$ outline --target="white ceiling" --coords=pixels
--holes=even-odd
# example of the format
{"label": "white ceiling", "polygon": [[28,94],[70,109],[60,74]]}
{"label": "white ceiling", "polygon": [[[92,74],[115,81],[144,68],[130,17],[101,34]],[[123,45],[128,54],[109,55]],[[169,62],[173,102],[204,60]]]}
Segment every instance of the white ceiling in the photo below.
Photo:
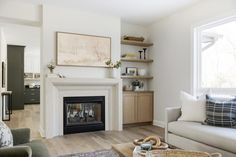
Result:
{"label": "white ceiling", "polygon": [[147,25],[152,23],[163,17],[167,16],[174,13],[179,10],[183,9],[192,5],[193,5],[201,0],[17,0],[23,2],[24,1],[30,3],[38,4],[47,3],[54,5],[60,5],[64,7],[68,7],[79,8],[77,9],[93,12],[105,14],[114,16],[121,17],[122,20],[127,22],[130,23],[142,25]]}

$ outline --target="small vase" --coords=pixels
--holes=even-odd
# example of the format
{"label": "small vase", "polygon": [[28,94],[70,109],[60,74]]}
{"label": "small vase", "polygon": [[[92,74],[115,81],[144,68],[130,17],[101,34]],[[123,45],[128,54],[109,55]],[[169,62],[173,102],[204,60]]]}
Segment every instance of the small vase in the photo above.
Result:
{"label": "small vase", "polygon": [[110,77],[113,78],[118,78],[118,74],[119,70],[115,68],[111,68],[110,71]]}

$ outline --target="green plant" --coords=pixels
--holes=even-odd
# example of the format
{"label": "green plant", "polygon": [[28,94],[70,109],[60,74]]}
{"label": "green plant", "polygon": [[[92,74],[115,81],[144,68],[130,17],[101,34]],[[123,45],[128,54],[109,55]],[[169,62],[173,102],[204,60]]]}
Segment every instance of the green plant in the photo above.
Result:
{"label": "green plant", "polygon": [[106,65],[111,68],[116,68],[117,69],[121,67],[121,61],[117,61],[114,63],[110,60],[109,60],[105,62]]}
{"label": "green plant", "polygon": [[52,60],[47,66],[50,71],[50,73],[53,73],[53,68],[54,70],[56,66],[54,62]]}

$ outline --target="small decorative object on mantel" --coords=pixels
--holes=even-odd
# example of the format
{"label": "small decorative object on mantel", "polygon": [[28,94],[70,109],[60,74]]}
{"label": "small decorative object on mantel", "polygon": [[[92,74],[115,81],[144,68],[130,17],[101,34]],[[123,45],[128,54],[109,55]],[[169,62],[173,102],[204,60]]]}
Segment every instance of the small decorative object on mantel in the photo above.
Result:
{"label": "small decorative object on mantel", "polygon": [[56,67],[55,62],[51,61],[47,66],[50,71],[51,75],[53,72],[53,71],[55,68]]}
{"label": "small decorative object on mantel", "polygon": [[105,63],[110,69],[110,77],[113,78],[118,78],[118,74],[119,70],[118,70],[121,66],[121,61],[117,61],[114,63],[110,60],[106,61]]}
{"label": "small decorative object on mantel", "polygon": [[122,38],[125,40],[136,41],[143,42],[144,41],[144,37],[140,37],[128,36],[126,35]]}
{"label": "small decorative object on mantel", "polygon": [[53,69],[54,70],[56,66],[55,62],[51,61],[47,66],[50,72],[51,73],[47,74],[47,77],[58,77],[58,75],[53,73]]}

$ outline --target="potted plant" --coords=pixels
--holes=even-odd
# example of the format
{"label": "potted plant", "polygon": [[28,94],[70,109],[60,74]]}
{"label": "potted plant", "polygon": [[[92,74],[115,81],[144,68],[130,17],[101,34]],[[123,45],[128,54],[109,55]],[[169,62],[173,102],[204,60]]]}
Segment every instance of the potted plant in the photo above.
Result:
{"label": "potted plant", "polygon": [[53,74],[53,70],[54,70],[56,66],[54,62],[52,60],[47,66],[50,71],[50,74]]}
{"label": "potted plant", "polygon": [[118,76],[118,70],[121,66],[121,61],[117,61],[114,63],[110,60],[106,61],[105,63],[111,70],[110,69],[110,74],[112,78],[117,78]]}

